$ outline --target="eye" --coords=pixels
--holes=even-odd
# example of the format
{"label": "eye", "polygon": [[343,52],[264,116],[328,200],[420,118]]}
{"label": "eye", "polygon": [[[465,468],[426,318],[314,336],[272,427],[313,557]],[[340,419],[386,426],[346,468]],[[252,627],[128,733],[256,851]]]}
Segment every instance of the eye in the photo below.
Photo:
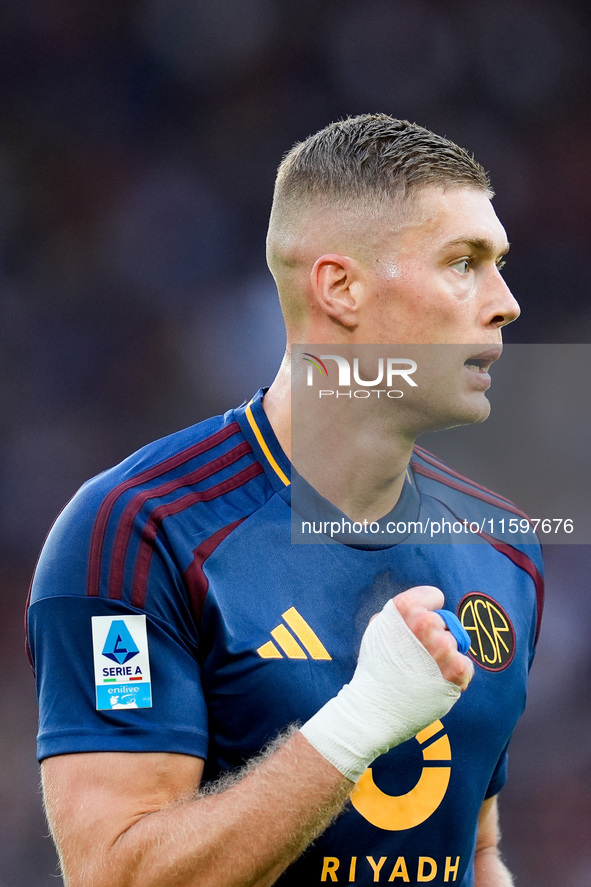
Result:
{"label": "eye", "polygon": [[496,266],[499,271],[500,271],[504,268],[506,264],[506,260],[502,258],[496,261]]}
{"label": "eye", "polygon": [[471,267],[471,263],[469,258],[465,257],[459,260],[458,260],[450,266],[459,272],[459,273],[464,275],[467,274]]}

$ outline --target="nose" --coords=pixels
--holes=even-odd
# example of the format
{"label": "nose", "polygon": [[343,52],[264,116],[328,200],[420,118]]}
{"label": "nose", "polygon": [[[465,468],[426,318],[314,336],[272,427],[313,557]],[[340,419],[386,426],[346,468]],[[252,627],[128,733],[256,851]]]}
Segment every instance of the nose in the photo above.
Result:
{"label": "nose", "polygon": [[521,312],[520,306],[507,285],[499,270],[495,267],[493,272],[494,279],[489,290],[489,297],[485,310],[485,321],[487,326],[494,328],[501,328],[511,323],[518,318]]}

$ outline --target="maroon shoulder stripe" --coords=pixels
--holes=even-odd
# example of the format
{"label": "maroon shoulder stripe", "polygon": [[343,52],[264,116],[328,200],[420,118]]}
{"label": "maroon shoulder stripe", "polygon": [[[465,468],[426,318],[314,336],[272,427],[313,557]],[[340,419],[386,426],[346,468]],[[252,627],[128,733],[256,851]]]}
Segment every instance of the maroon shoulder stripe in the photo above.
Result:
{"label": "maroon shoulder stripe", "polygon": [[126,507],[118,523],[117,534],[113,547],[109,580],[109,598],[120,598],[119,586],[124,568],[125,559],[135,520],[146,502],[152,499],[165,497],[186,486],[193,486],[207,479],[224,468],[234,463],[247,454],[252,453],[252,449],[248,441],[243,441],[235,447],[204,466],[186,475],[180,476],[158,486],[144,490],[136,494]]}
{"label": "maroon shoulder stripe", "polygon": [[198,622],[201,618],[204,604],[208,589],[208,581],[203,569],[204,563],[230,533],[246,519],[240,518],[219,530],[210,537],[202,542],[193,552],[193,560],[185,572],[185,579],[192,603],[195,616]]}
{"label": "maroon shoulder stripe", "polygon": [[100,568],[105,536],[110,515],[118,498],[128,490],[161,476],[167,472],[175,469],[219,444],[240,431],[240,425],[236,422],[232,422],[204,440],[184,450],[114,487],[105,498],[101,504],[94,524],[90,547],[88,571],[87,592],[88,596],[98,596],[100,591]]}
{"label": "maroon shoulder stripe", "polygon": [[[192,492],[171,503],[164,504],[154,509],[144,528],[140,545],[136,559],[132,586],[131,605],[140,609],[144,607],[147,590],[147,583],[153,552],[153,546],[161,524],[165,518],[175,515],[199,502],[206,501],[211,501],[242,486],[258,475],[265,472],[259,462],[254,462],[233,476],[217,484],[206,490]],[[121,575],[117,591],[117,598],[122,597],[123,573]]]}
{"label": "maroon shoulder stripe", "polygon": [[537,641],[540,630],[544,604],[544,580],[542,576],[534,563],[525,553],[514,547],[483,532],[478,533],[497,550],[506,556],[517,566],[529,574],[534,583],[536,595],[537,607],[537,616],[535,641]]}
{"label": "maroon shoulder stripe", "polygon": [[503,508],[521,517],[529,520],[526,514],[518,509],[509,500],[505,500],[500,504],[495,494],[490,494],[483,488],[476,489],[469,487],[461,481],[443,476],[430,469],[413,461],[412,468],[414,472],[438,481],[445,485],[474,497],[497,507]]}
{"label": "maroon shoulder stripe", "polygon": [[425,449],[415,445],[413,448],[421,458],[433,465],[440,468],[448,474],[478,489],[495,497],[506,504],[514,507],[514,503],[510,500],[489,489],[475,482],[469,478],[452,469],[447,465]]}

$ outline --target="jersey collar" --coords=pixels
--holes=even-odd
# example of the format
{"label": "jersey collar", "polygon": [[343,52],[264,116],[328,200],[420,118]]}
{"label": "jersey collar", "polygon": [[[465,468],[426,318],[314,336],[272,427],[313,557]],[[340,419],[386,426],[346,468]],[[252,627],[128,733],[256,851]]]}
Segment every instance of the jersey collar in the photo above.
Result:
{"label": "jersey collar", "polygon": [[241,427],[246,438],[250,443],[257,458],[262,465],[268,478],[275,489],[279,491],[284,489],[290,485],[291,471],[291,464],[281,447],[269,422],[262,405],[262,398],[268,389],[262,387],[247,404],[245,403],[235,411],[235,416]]}
{"label": "jersey collar", "polygon": [[[260,388],[250,401],[243,404],[235,412],[235,416],[240,425],[245,436],[250,443],[256,456],[275,490],[289,497],[293,469],[289,460],[281,447],[269,422],[262,405],[262,399],[268,388]],[[386,521],[407,521],[416,519],[419,508],[420,497],[409,467],[407,471],[406,480],[399,500],[393,511],[381,520]],[[298,478],[298,491],[301,483],[309,492],[309,498],[305,493],[302,500],[306,501],[306,512],[311,507],[312,512],[320,511],[326,520],[327,516],[326,509],[335,511],[334,517],[341,516],[341,512],[310,488],[302,478]],[[408,534],[388,533],[389,545],[402,541]]]}

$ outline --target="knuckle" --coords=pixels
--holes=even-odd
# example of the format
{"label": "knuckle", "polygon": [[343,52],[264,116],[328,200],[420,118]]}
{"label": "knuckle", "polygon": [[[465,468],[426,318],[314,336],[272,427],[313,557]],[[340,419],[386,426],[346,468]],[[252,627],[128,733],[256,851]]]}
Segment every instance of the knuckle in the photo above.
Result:
{"label": "knuckle", "polygon": [[408,590],[397,595],[393,600],[394,604],[402,616],[405,617],[412,611],[414,604],[413,598]]}
{"label": "knuckle", "polygon": [[442,637],[439,617],[431,611],[424,611],[416,616],[416,628],[419,633],[427,639],[431,640],[435,643],[446,640]]}
{"label": "knuckle", "polygon": [[472,663],[465,657],[458,653],[452,657],[446,667],[444,676],[449,681],[457,685],[462,689],[466,689],[472,678],[474,671]]}
{"label": "knuckle", "polygon": [[408,626],[413,633],[417,638],[425,647],[429,648],[434,646],[436,642],[434,635],[436,630],[432,619],[432,615],[429,611],[423,610],[421,611],[412,611],[403,615]]}

